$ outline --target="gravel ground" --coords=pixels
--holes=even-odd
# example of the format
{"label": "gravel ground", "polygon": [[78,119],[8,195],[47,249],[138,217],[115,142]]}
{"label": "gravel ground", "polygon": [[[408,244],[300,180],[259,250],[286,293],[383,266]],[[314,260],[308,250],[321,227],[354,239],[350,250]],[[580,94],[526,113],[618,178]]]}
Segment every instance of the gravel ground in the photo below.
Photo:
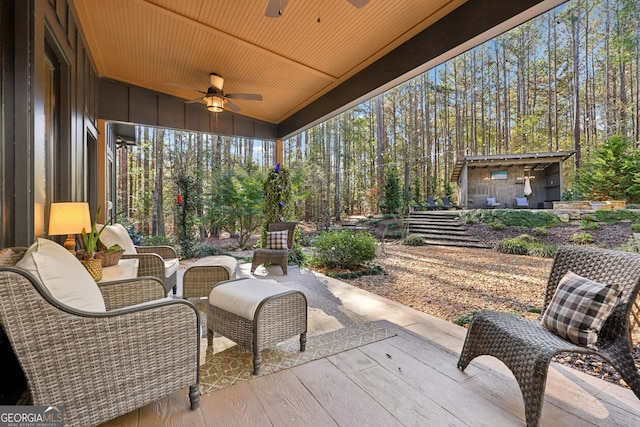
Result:
{"label": "gravel ground", "polygon": [[[527,256],[503,254],[487,249],[456,248],[440,246],[425,246],[413,247],[394,243],[381,245],[376,263],[383,267],[384,273],[377,276],[363,276],[356,279],[341,279],[353,285],[424,312],[448,320],[453,321],[481,309],[486,309],[512,313],[535,319],[540,314],[528,312],[530,308],[542,308],[547,277],[553,260]],[[561,354],[554,360],[615,384],[627,387],[615,369],[598,357],[572,354]],[[635,346],[633,350],[636,365],[640,370],[640,332],[637,327],[633,336]]]}
{"label": "gravel ground", "polygon": [[[546,282],[553,260],[528,256],[504,254],[488,249],[459,248],[440,246],[405,246],[396,241],[387,241],[379,245],[376,263],[383,267],[383,274],[342,280],[363,289],[449,321],[454,321],[481,309],[516,313],[529,318],[537,318],[540,314],[529,312],[530,308],[542,308]],[[614,369],[597,357],[560,355],[555,360],[618,385],[626,386]],[[629,222],[589,230],[598,246],[613,248],[618,247],[628,242],[631,233]],[[492,245],[506,237],[514,237],[523,233],[522,229],[507,226],[502,230],[494,230],[482,224],[467,225],[468,233]],[[546,236],[538,236],[544,243],[557,245],[569,244],[572,234],[582,231],[575,224],[549,228]],[[233,250],[234,239],[212,239],[210,243],[245,257],[253,252]],[[634,336],[634,356],[640,370],[640,332],[637,327]],[[180,268],[185,268],[192,260],[182,260]],[[250,244],[258,239],[256,235]]]}

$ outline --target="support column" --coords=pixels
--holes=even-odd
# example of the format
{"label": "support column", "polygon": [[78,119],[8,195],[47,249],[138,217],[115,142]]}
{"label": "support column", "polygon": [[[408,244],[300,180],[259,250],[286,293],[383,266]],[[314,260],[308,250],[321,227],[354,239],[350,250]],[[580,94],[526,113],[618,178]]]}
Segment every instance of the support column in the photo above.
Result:
{"label": "support column", "polygon": [[275,147],[275,157],[276,163],[280,163],[282,166],[283,160],[283,141],[282,139],[278,139],[274,142],[276,142]]}

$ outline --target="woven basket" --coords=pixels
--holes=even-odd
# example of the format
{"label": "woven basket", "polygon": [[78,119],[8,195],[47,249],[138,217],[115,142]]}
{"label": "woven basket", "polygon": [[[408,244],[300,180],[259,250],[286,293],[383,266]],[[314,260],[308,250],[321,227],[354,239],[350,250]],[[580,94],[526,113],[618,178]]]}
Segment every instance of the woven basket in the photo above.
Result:
{"label": "woven basket", "polygon": [[82,260],[81,262],[85,267],[96,282],[102,279],[102,263],[100,259],[92,259],[88,260]]}
{"label": "woven basket", "polygon": [[110,252],[106,251],[96,252],[95,259],[98,259],[102,261],[102,267],[107,267],[117,265],[124,252],[124,248],[123,250]]}

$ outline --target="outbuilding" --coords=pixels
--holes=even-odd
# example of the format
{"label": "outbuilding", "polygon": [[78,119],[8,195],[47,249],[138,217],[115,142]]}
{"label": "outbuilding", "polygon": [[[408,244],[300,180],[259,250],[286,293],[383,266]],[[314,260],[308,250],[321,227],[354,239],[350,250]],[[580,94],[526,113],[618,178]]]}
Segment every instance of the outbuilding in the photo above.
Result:
{"label": "outbuilding", "polygon": [[[561,200],[563,189],[562,164],[567,159],[573,155],[575,151],[483,156],[470,156],[458,158],[451,177],[451,182],[457,183],[458,193],[458,205],[468,209],[489,208],[495,207],[506,208],[526,207],[531,208],[552,208],[552,202]],[[493,206],[487,200],[494,202]]]}

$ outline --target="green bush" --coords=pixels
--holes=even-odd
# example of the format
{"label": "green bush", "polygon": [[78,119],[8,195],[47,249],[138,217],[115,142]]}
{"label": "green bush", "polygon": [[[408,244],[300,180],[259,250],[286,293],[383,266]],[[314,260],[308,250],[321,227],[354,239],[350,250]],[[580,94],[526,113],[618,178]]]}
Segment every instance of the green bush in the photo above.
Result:
{"label": "green bush", "polygon": [[554,256],[557,249],[555,246],[546,245],[540,242],[536,237],[527,234],[523,234],[513,238],[504,239],[498,242],[494,250],[504,253],[520,255],[527,255],[546,258],[551,258]]}
{"label": "green bush", "polygon": [[516,237],[516,238],[503,239],[497,243],[495,249],[500,252],[509,254],[526,255],[528,254],[528,247],[527,243]]}
{"label": "green bush", "polygon": [[627,209],[620,209],[622,210],[608,211],[602,210],[596,211],[594,215],[597,220],[604,223],[609,224],[614,224],[624,220],[640,221],[640,214],[634,212]]}
{"label": "green bush", "polygon": [[407,233],[406,230],[391,230],[393,231],[389,231],[385,232],[383,237],[388,238],[392,238],[396,239],[405,237]]}
{"label": "green bush", "polygon": [[494,230],[501,230],[505,228],[505,224],[501,222],[497,221],[490,223],[490,227]]}
{"label": "green bush", "polygon": [[600,223],[587,220],[580,220],[579,223],[579,229],[582,230],[590,230],[597,229],[599,228],[599,224]]}
{"label": "green bush", "polygon": [[174,246],[175,244],[169,237],[163,236],[146,236],[143,240],[143,245],[146,246]]}
{"label": "green bush", "polygon": [[195,256],[198,258],[209,256],[225,255],[226,253],[219,247],[214,245],[206,244],[202,244],[197,246],[195,250]]}
{"label": "green bush", "polygon": [[404,245],[411,246],[423,246],[426,244],[424,238],[420,236],[416,235],[412,235],[405,238],[402,242]]}
{"label": "green bush", "polygon": [[595,242],[591,234],[587,233],[574,233],[571,238],[571,242],[578,244],[587,244]]}
{"label": "green bush", "polygon": [[373,236],[365,232],[359,232],[355,233],[350,230],[330,230],[317,236],[312,245],[313,252],[310,263],[314,265],[330,268],[344,268],[351,269],[359,267],[376,258],[376,241]]}
{"label": "green bush", "polygon": [[631,224],[631,230],[634,232],[640,232],[640,223],[633,223],[635,224]]}
{"label": "green bush", "polygon": [[540,227],[534,227],[532,230],[532,231],[535,235],[542,236],[546,236],[548,233],[547,227],[543,226],[538,226]]}
{"label": "green bush", "polygon": [[558,218],[555,214],[549,212],[521,210],[501,209],[477,209],[473,210],[460,212],[460,216],[466,223],[475,223],[477,222],[489,224],[500,222],[506,226],[523,227],[531,228],[544,226],[547,227],[561,224]]}

